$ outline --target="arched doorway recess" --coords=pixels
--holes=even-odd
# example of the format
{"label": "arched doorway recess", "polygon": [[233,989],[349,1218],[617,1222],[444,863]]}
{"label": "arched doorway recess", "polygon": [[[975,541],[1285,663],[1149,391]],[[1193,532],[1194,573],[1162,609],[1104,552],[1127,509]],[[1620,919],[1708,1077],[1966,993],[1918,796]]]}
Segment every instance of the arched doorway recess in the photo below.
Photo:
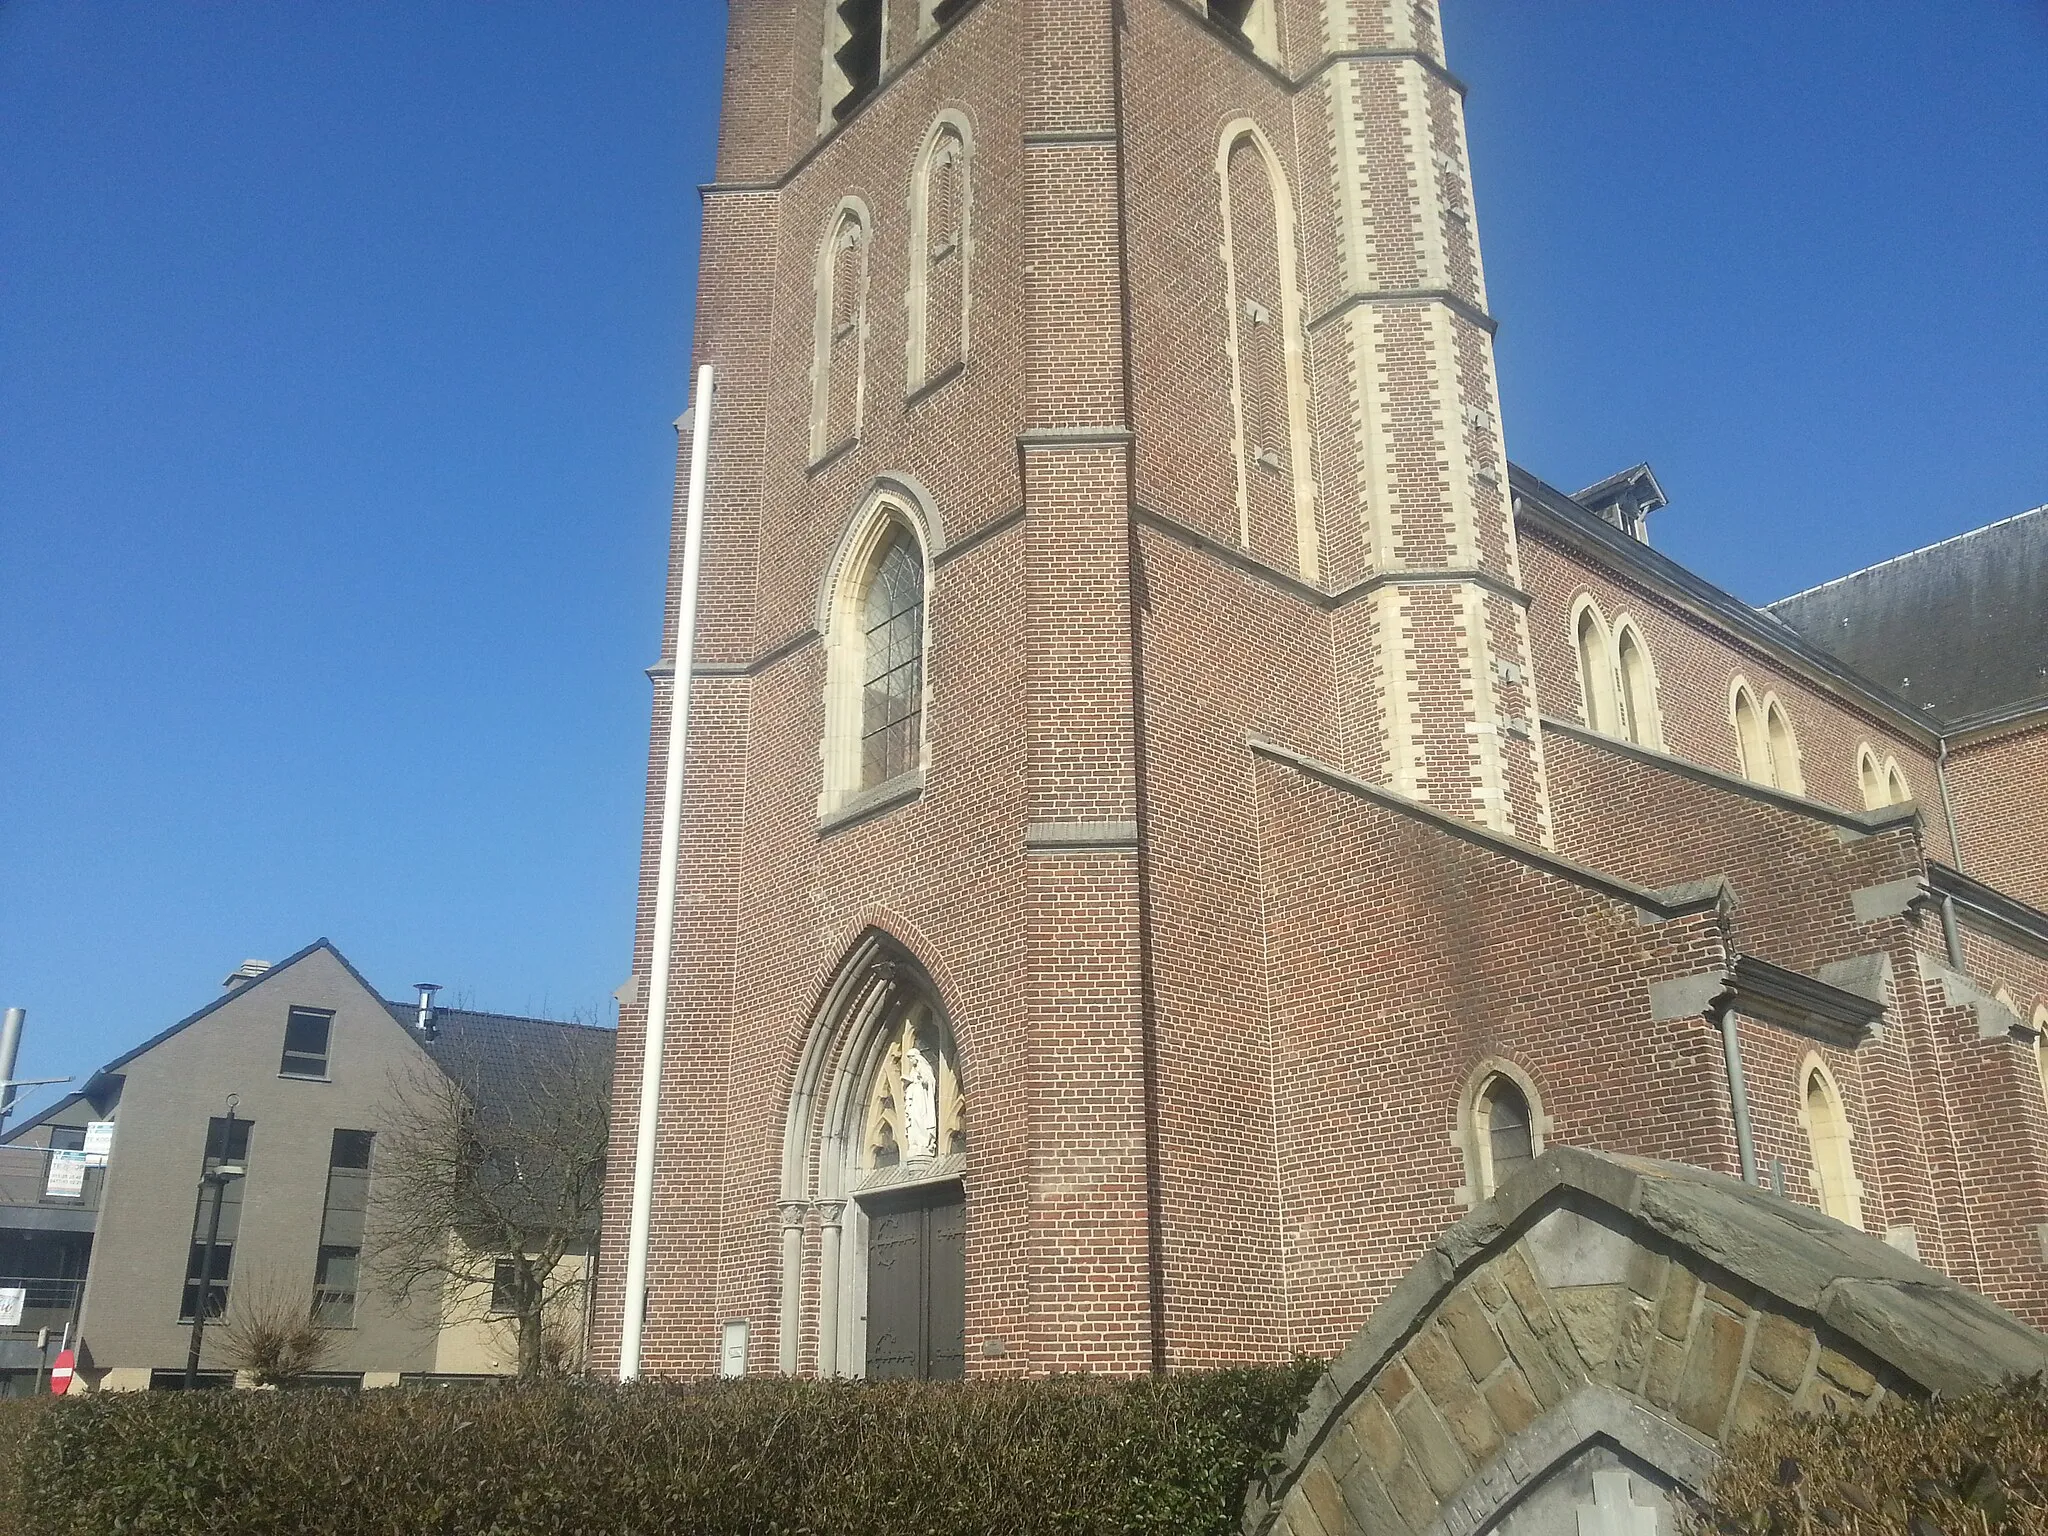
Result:
{"label": "arched doorway recess", "polygon": [[[967,1137],[966,1100],[950,1021],[933,981],[898,943],[872,932],[856,945],[825,994],[799,1066],[786,1119],[781,1207],[783,1230],[780,1366],[787,1374],[798,1370],[808,1333],[817,1374],[957,1380],[964,1373]],[[807,1276],[815,1276],[811,1317],[805,1318]]]}

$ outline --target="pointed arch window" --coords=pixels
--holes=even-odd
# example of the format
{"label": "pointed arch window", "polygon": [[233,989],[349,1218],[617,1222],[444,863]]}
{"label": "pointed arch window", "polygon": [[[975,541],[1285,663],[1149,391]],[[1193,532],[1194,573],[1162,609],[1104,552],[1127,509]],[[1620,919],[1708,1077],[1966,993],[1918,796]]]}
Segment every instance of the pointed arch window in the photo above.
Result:
{"label": "pointed arch window", "polygon": [[1628,739],[1642,746],[1658,749],[1662,748],[1661,710],[1658,699],[1656,677],[1649,653],[1632,620],[1624,616],[1615,622],[1615,675],[1619,685],[1620,725]]}
{"label": "pointed arch window", "polygon": [[917,765],[921,736],[924,660],[924,582],[922,562],[912,538],[898,530],[888,540],[868,584],[862,605],[861,788],[871,788]]}
{"label": "pointed arch window", "polygon": [[879,496],[859,523],[845,555],[829,611],[824,789],[819,808],[826,815],[866,792],[906,781],[923,766],[928,630],[926,603],[928,571],[925,547],[905,506]]}
{"label": "pointed arch window", "polygon": [[1874,749],[1867,742],[1860,745],[1858,755],[1858,779],[1865,809],[1872,810],[1912,801],[1911,789],[1895,758],[1889,756],[1880,762]]}
{"label": "pointed arch window", "polygon": [[1226,128],[1216,163],[1221,189],[1227,342],[1234,421],[1240,545],[1272,563],[1312,581],[1319,578],[1320,565],[1303,318],[1297,276],[1296,229],[1291,197],[1277,157],[1258,126],[1242,119]]}
{"label": "pointed arch window", "polygon": [[816,303],[811,444],[811,459],[817,463],[850,444],[858,435],[863,404],[867,296],[870,242],[868,221],[863,208],[849,201],[837,211],[818,257],[815,279]]}
{"label": "pointed arch window", "polygon": [[971,189],[969,141],[964,121],[949,113],[932,129],[918,164],[913,195],[910,273],[907,388],[912,395],[951,376],[964,364],[968,339]]}
{"label": "pointed arch window", "polygon": [[1596,604],[1589,598],[1584,598],[1576,605],[1573,623],[1573,641],[1578,662],[1585,722],[1590,729],[1611,734],[1617,734],[1619,709],[1615,691],[1608,630]]}
{"label": "pointed arch window", "polygon": [[1811,1056],[1802,1071],[1800,1117],[1807,1132],[1812,1159],[1814,1189],[1824,1213],[1853,1227],[1862,1228],[1861,1186],[1855,1172],[1851,1148],[1852,1134],[1839,1092],[1825,1068]]}
{"label": "pointed arch window", "polygon": [[1767,694],[1763,706],[1765,731],[1768,743],[1772,776],[1770,782],[1793,794],[1804,794],[1803,777],[1800,766],[1800,755],[1787,713],[1774,695]]}
{"label": "pointed arch window", "polygon": [[1747,683],[1738,677],[1731,690],[1731,717],[1736,739],[1740,772],[1751,781],[1768,786],[1775,783],[1770,742],[1765,729],[1763,713]]}
{"label": "pointed arch window", "polygon": [[1467,1091],[1460,1115],[1470,1197],[1475,1202],[1490,1197],[1543,1152],[1545,1124],[1533,1085],[1520,1071],[1502,1060],[1483,1062]]}

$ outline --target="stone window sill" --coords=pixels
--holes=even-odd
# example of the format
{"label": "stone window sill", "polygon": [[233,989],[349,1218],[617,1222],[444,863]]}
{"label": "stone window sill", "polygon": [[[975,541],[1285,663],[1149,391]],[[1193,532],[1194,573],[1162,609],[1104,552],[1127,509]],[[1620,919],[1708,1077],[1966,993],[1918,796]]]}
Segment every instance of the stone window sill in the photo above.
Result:
{"label": "stone window sill", "polygon": [[819,834],[823,836],[874,818],[921,797],[924,787],[925,771],[920,766],[860,792],[819,817]]}
{"label": "stone window sill", "polygon": [[935,395],[948,384],[964,375],[965,359],[956,361],[941,371],[929,377],[908,392],[906,399],[906,407],[915,407]]}
{"label": "stone window sill", "polygon": [[856,445],[858,438],[850,436],[824,452],[807,466],[806,473],[807,477],[813,477],[819,474],[848,454]]}

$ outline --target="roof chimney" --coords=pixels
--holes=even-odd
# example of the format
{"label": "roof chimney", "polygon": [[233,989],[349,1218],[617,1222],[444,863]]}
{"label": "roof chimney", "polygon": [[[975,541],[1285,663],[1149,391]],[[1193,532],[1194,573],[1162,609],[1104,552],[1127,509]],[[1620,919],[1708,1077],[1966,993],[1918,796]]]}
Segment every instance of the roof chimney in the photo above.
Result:
{"label": "roof chimney", "polygon": [[223,980],[224,989],[233,990],[261,977],[272,968],[272,962],[258,959],[245,959],[240,966]]}
{"label": "roof chimney", "polygon": [[418,1001],[416,1028],[423,1038],[432,1039],[435,1034],[434,1022],[436,1014],[434,994],[443,988],[438,984],[428,983],[417,983]]}

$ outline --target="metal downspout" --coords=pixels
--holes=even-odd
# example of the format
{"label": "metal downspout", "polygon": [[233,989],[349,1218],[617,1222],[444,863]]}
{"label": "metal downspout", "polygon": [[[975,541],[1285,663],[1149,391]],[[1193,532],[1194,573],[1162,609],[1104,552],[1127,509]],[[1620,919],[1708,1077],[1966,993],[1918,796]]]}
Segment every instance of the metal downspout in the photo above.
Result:
{"label": "metal downspout", "polygon": [[653,1196],[653,1184],[673,942],[684,767],[705,504],[714,369],[707,363],[697,373],[676,650],[672,679],[647,1021],[644,1039],[624,1290],[619,1379],[632,1380],[640,1376]]}
{"label": "metal downspout", "polygon": [[1721,1033],[1733,1109],[1733,1118],[1742,1178],[1745,1183],[1755,1187],[1758,1183],[1757,1165],[1735,1011],[1731,1002],[1719,1007],[1717,1019]]}

